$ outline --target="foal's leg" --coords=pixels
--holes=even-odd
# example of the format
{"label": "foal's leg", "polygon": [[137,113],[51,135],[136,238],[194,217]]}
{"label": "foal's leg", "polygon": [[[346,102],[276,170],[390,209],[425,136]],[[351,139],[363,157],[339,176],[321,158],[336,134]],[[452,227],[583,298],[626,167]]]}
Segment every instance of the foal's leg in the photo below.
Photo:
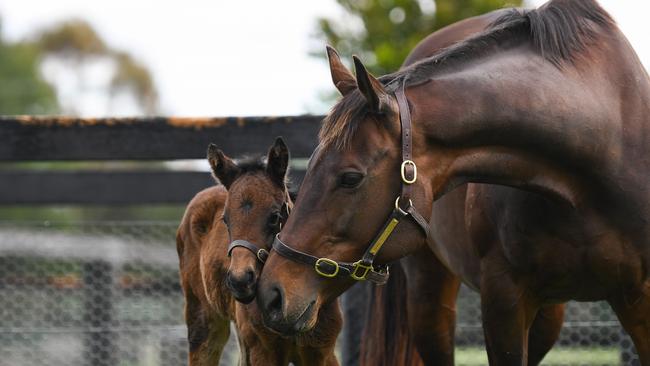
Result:
{"label": "foal's leg", "polygon": [[425,365],[454,365],[454,343],[456,312],[456,300],[460,285],[459,279],[448,271],[438,260],[428,248],[403,259],[403,267],[407,277],[407,309],[409,329],[421,358]]}
{"label": "foal's leg", "polygon": [[535,318],[538,308],[526,292],[522,283],[509,270],[505,259],[499,254],[494,252],[482,259],[481,264],[481,306],[486,346],[490,365],[507,366],[511,365],[522,366],[527,365],[528,357],[528,340],[529,330]]}
{"label": "foal's leg", "polygon": [[632,339],[636,348],[640,361],[643,366],[650,366],[650,279],[642,287],[640,292],[635,296],[622,296],[609,302],[613,309],[616,313],[623,327],[628,333]]}
{"label": "foal's leg", "polygon": [[204,309],[202,309],[198,300],[190,295],[186,297],[185,314],[186,322],[188,329],[189,355],[189,366],[201,366],[214,365],[218,364],[221,354],[230,334],[230,319],[218,317],[214,318],[209,318]]}
{"label": "foal's leg", "polygon": [[558,338],[561,330],[564,318],[564,304],[559,304],[555,305],[550,305],[540,308],[529,331],[528,354],[528,364],[532,366],[539,364],[545,356],[551,349]]}

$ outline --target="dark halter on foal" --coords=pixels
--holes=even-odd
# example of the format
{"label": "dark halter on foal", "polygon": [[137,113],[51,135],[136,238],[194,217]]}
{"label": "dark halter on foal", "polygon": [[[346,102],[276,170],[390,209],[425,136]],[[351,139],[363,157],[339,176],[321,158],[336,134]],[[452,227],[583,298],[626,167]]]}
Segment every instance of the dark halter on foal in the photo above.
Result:
{"label": "dark halter on foal", "polygon": [[339,277],[350,277],[357,281],[367,280],[379,284],[385,284],[389,276],[388,265],[375,265],[374,261],[378,253],[395,228],[404,217],[411,217],[428,237],[428,223],[416,210],[411,200],[412,185],[417,179],[417,168],[412,159],[412,132],[410,111],[404,91],[404,83],[395,93],[398,104],[401,125],[402,163],[400,169],[402,184],[401,194],[396,198],[394,208],[384,225],[369,245],[361,259],[355,262],[341,262],[326,258],[319,258],[292,248],[279,239],[279,233],[275,238],[272,249],[282,256],[296,262],[312,266],[319,275],[330,278]]}
{"label": "dark halter on foal", "polygon": [[232,250],[236,247],[242,247],[250,251],[255,254],[258,260],[263,264],[264,264],[268,257],[269,253],[267,249],[261,248],[250,242],[245,240],[238,239],[231,242],[228,248],[228,257],[230,257]]}

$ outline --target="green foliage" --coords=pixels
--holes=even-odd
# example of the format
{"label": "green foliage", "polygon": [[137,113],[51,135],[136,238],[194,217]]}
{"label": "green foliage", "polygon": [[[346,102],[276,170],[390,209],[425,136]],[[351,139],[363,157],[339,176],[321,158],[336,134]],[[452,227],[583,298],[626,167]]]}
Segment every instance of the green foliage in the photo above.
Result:
{"label": "green foliage", "polygon": [[7,43],[0,38],[0,114],[44,114],[55,113],[59,111],[55,90],[43,79],[39,70],[40,60],[40,50],[34,44],[26,43]]}
{"label": "green foliage", "polygon": [[[383,75],[397,70],[408,54],[419,41],[436,30],[465,18],[485,13],[506,6],[520,6],[523,0],[435,0],[435,5],[433,0],[336,0],[348,15],[344,20],[337,19],[319,18],[317,38],[324,40],[335,47],[342,55],[359,54],[364,62],[375,75]],[[325,57],[324,47],[313,52],[320,57]]]}

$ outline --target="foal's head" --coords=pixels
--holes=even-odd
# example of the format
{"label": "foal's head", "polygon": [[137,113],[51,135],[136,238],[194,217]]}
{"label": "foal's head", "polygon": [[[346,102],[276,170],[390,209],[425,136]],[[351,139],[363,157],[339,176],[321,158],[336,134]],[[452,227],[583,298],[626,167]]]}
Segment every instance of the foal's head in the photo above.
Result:
{"label": "foal's head", "polygon": [[282,139],[278,138],[269,150],[266,163],[261,159],[244,161],[236,163],[213,145],[209,146],[208,159],[215,176],[228,191],[222,219],[228,229],[230,244],[228,254],[231,259],[225,283],[239,302],[248,303],[255,298],[257,280],[263,264],[267,257],[275,234],[279,232],[282,224],[286,221],[291,203],[286,185],[286,176],[289,159],[289,151]]}

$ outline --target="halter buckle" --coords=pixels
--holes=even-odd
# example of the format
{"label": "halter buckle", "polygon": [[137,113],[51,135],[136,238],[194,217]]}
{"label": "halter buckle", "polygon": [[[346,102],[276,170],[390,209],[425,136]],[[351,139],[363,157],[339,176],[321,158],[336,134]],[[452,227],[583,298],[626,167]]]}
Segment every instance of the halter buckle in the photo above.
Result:
{"label": "halter buckle", "polygon": [[[416,182],[417,178],[417,167],[414,161],[410,160],[404,160],[401,165],[400,170],[401,177],[403,182],[406,184],[412,184]],[[406,166],[408,166],[409,165],[413,167],[413,177],[410,179],[406,177]]]}
{"label": "halter buckle", "polygon": [[260,248],[256,253],[256,255],[259,261],[263,264],[264,264],[267,259],[269,255],[269,253],[266,249],[262,248]]}
{"label": "halter buckle", "polygon": [[[368,275],[372,269],[372,265],[369,265],[363,264],[362,260],[358,260],[360,261],[355,262],[352,264],[354,268],[354,269],[350,275],[354,280],[361,281],[366,280]],[[362,270],[362,274],[360,275],[357,274],[360,267]]]}
{"label": "halter buckle", "polygon": [[[336,277],[338,274],[340,269],[339,265],[336,261],[326,258],[320,258],[315,262],[314,267],[315,271],[320,275],[324,277],[331,278]],[[320,269],[320,265],[324,263],[334,267],[334,272],[330,273],[325,272]]]}

